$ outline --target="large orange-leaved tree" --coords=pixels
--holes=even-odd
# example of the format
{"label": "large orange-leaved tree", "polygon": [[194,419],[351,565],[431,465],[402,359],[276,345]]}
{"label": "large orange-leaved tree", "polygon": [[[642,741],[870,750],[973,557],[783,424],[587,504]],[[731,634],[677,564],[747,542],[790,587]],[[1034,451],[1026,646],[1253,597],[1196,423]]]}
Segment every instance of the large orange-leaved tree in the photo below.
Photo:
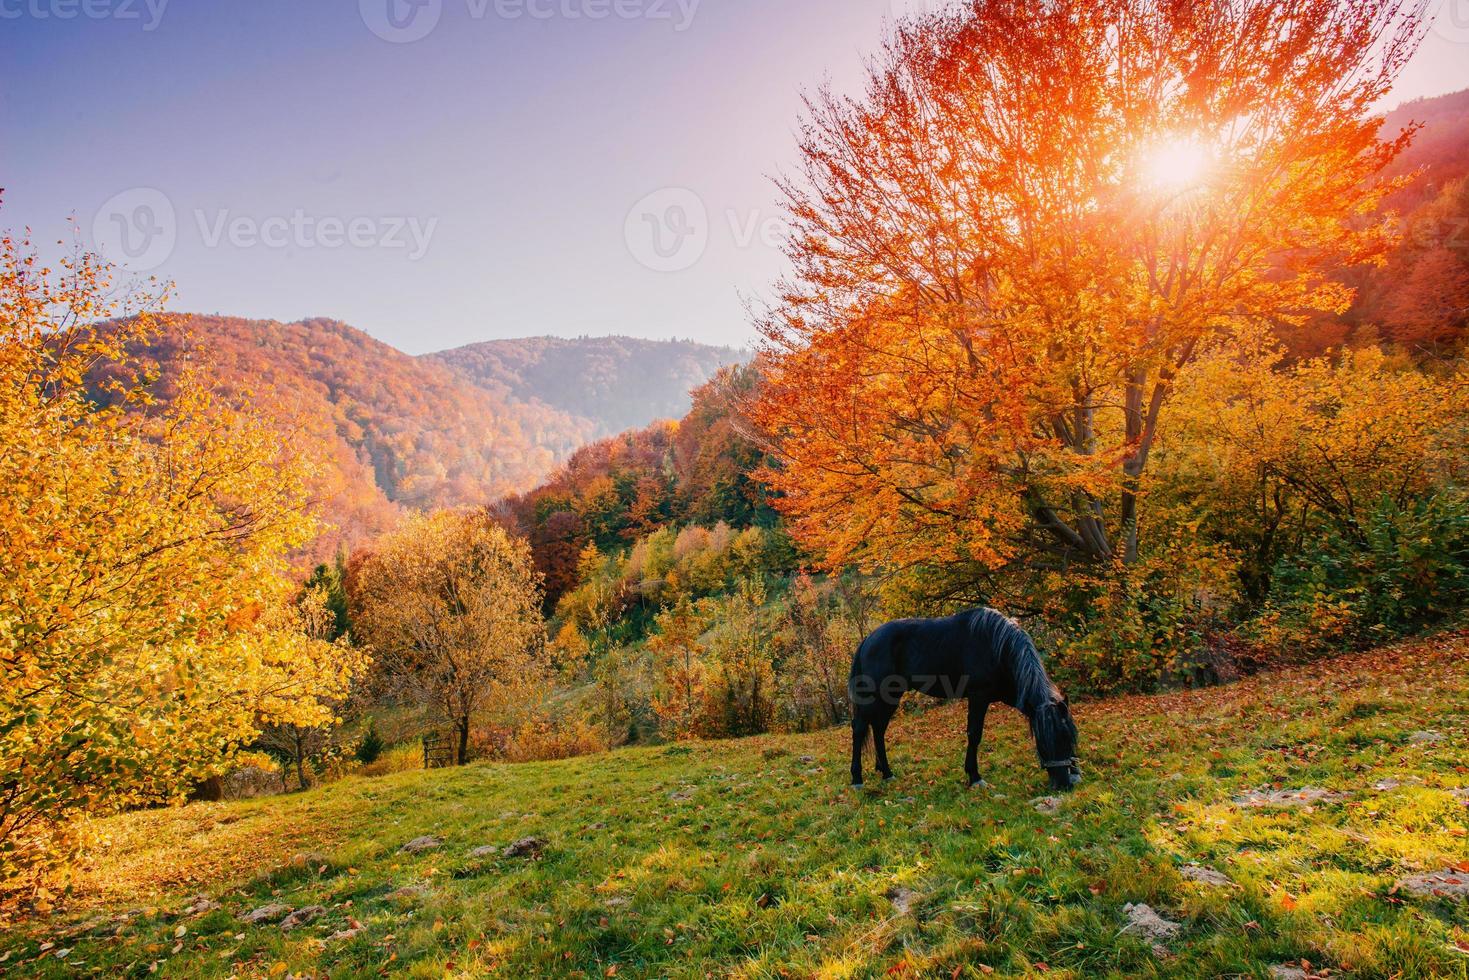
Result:
{"label": "large orange-leaved tree", "polygon": [[1380,262],[1392,236],[1377,212],[1389,185],[1376,177],[1413,133],[1381,135],[1372,114],[1421,38],[1424,12],[1418,3],[1321,0],[1055,0],[976,0],[895,25],[857,98],[822,90],[807,101],[797,173],[781,180],[794,228],[787,249],[793,270],[761,317],[768,377],[752,413],[780,453],[768,474],[799,537],[831,560],[894,568],[949,566],[977,569],[980,593],[992,596],[1005,571],[1103,578],[1147,558],[1147,467],[1176,380],[1213,336],[1242,323],[1298,324],[1346,309],[1352,295],[1331,274],[1344,266]]}

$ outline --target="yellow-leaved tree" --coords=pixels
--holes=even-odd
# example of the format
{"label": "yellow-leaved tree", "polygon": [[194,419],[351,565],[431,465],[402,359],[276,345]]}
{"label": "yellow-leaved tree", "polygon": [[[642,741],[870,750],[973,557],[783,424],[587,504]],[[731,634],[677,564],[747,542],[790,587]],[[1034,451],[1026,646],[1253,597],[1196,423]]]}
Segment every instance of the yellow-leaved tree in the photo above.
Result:
{"label": "yellow-leaved tree", "polygon": [[460,765],[468,761],[470,728],[480,714],[497,708],[506,713],[517,707],[517,697],[548,671],[542,657],[546,644],[541,587],[527,543],[514,538],[482,511],[442,511],[407,518],[398,529],[380,539],[354,574],[351,586],[356,628],[373,650],[384,676],[431,712],[432,719],[452,726],[457,740],[456,757]]}
{"label": "yellow-leaved tree", "polygon": [[[0,778],[0,888],[27,885],[42,904],[50,897],[37,876],[81,816],[178,798],[196,779],[218,773],[232,752],[270,721],[322,725],[360,667],[358,654],[310,639],[299,623],[287,556],[317,533],[308,506],[306,461],[291,443],[242,404],[225,404],[195,374],[169,379],[175,394],[165,408],[151,403],[147,379],[130,374],[131,354],[157,330],[162,290],[115,301],[109,270],[101,260],[80,250],[54,268],[45,268],[28,242],[0,236]],[[88,389],[88,377],[109,376],[106,393]]]}

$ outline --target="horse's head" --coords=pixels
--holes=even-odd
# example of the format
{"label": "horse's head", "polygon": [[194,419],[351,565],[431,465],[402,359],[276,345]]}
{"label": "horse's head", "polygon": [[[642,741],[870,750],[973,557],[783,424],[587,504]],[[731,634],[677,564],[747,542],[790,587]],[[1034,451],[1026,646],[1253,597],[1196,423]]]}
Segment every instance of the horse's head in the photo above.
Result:
{"label": "horse's head", "polygon": [[1037,709],[1032,719],[1032,726],[1042,767],[1047,770],[1052,789],[1063,791],[1071,790],[1081,779],[1080,767],[1076,755],[1078,732],[1065,697],[1057,696]]}

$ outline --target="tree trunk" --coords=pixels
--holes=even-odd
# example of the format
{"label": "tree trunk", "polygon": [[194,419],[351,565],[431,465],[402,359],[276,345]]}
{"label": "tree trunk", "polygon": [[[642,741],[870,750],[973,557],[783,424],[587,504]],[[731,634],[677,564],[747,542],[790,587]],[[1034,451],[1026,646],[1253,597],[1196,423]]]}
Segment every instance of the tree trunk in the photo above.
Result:
{"label": "tree trunk", "polygon": [[457,758],[457,765],[462,766],[468,763],[468,744],[470,720],[468,714],[460,718],[456,725],[458,735]]}
{"label": "tree trunk", "polygon": [[304,736],[298,731],[295,737],[295,764],[298,781],[299,789],[303,791],[307,789],[307,783],[304,771]]}

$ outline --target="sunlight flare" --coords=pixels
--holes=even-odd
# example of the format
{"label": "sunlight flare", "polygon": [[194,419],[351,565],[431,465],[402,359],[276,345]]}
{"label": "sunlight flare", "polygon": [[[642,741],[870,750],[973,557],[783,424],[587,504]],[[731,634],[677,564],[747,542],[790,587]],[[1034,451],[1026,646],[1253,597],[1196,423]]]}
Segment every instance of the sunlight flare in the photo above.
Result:
{"label": "sunlight flare", "polygon": [[1176,136],[1163,139],[1144,149],[1141,159],[1142,177],[1149,186],[1167,191],[1178,192],[1194,189],[1206,183],[1211,175],[1214,165],[1213,155],[1204,143],[1192,136]]}

